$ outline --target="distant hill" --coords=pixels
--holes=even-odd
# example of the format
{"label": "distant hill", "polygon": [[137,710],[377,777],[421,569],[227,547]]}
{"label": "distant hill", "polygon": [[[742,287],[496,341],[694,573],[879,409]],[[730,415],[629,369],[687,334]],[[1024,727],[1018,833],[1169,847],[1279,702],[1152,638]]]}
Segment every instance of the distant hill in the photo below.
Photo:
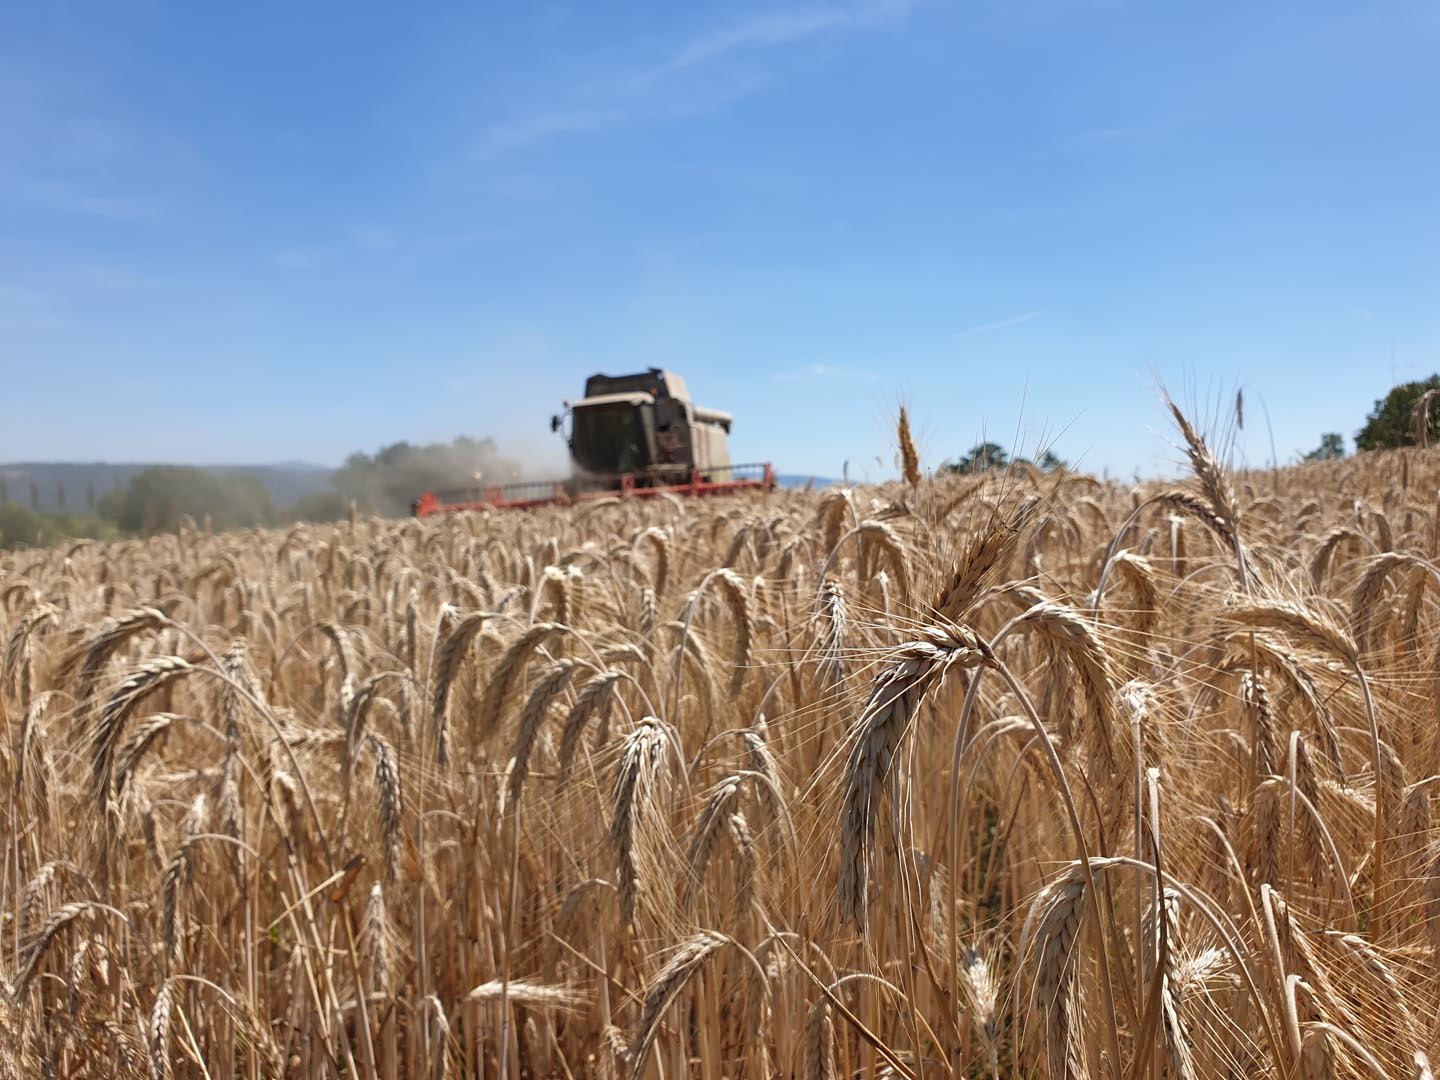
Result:
{"label": "distant hill", "polygon": [[837,479],[795,474],[776,474],[776,483],[782,488],[790,489],[795,488],[804,488],[808,485],[817,490],[839,483]]}
{"label": "distant hill", "polygon": [[[93,503],[109,492],[124,488],[131,478],[155,463],[64,463],[20,462],[0,465],[0,494],[21,505],[44,511],[60,511],[62,489],[65,511],[81,513],[93,508]],[[287,462],[267,465],[231,465],[205,466],[208,471],[224,474],[249,474],[258,478],[278,509],[284,509],[306,495],[331,491],[332,468],[301,462]],[[38,505],[31,497],[38,496]]]}

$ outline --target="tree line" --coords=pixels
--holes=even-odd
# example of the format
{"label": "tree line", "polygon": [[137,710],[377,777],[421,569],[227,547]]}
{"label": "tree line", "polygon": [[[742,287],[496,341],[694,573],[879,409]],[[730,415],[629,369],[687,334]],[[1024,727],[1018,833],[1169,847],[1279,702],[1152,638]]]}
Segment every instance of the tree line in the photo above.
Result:
{"label": "tree line", "polygon": [[964,474],[969,474],[1029,466],[1046,473],[1067,468],[1068,464],[1047,449],[1035,460],[1022,456],[1012,456],[1001,445],[984,440],[956,460],[943,463],[941,467],[942,471]]}
{"label": "tree line", "polygon": [[[1355,447],[1359,452],[1407,447],[1428,447],[1440,431],[1440,374],[1432,374],[1429,378],[1396,385],[1385,397],[1376,400],[1364,424],[1354,437]],[[1345,439],[1339,432],[1327,432],[1321,436],[1320,445],[1303,456],[1308,461],[1335,460],[1346,456]]]}
{"label": "tree line", "polygon": [[257,476],[241,472],[219,472],[191,466],[155,466],[141,471],[122,487],[100,496],[88,489],[85,510],[68,511],[63,485],[57,493],[58,511],[40,511],[38,493],[31,490],[29,507],[14,498],[5,479],[0,476],[0,547],[34,546],[69,538],[109,539],[124,536],[143,536],[175,530],[184,523],[219,530],[281,525],[299,521],[326,522],[343,519],[353,507],[360,514],[400,515],[408,512],[414,499],[426,490],[507,481],[518,476],[518,466],[501,455],[492,440],[461,437],[447,443],[416,445],[402,441],[383,447],[373,455],[354,452],[331,476],[331,490],[303,496],[291,505],[279,509]]}

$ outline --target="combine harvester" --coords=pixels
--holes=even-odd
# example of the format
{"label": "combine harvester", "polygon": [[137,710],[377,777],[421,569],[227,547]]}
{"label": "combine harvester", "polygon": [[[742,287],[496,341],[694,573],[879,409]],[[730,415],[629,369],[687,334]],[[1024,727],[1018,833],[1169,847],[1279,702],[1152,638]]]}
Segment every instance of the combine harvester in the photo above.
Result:
{"label": "combine harvester", "polygon": [[566,413],[552,417],[551,431],[562,431],[567,413],[570,419],[569,444],[572,474],[568,480],[527,482],[423,493],[413,506],[418,517],[491,508],[523,509],[609,497],[650,498],[668,493],[679,496],[720,494],[744,490],[773,490],[776,478],[770,463],[730,464],[727,439],[733,420],[729,414],[693,405],[683,379],[674,373],[653,367],[644,373],[619,376],[593,375],[586,380],[584,399],[565,405]]}

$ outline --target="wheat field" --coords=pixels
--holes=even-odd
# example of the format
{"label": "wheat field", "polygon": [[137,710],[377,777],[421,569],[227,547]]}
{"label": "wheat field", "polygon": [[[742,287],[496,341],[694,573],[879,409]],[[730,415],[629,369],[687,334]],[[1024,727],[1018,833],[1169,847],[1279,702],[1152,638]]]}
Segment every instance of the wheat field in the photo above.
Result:
{"label": "wheat field", "polygon": [[214,535],[204,531],[0,555],[0,815],[0,1077],[760,1077],[1429,1078],[1440,1004],[1440,837],[1431,821],[1440,754],[1440,450],[1404,450],[1271,472],[1230,474],[1176,409],[1190,473],[1172,484],[1105,484],[1076,473],[922,477],[902,424],[906,480],[875,488],[642,501]]}

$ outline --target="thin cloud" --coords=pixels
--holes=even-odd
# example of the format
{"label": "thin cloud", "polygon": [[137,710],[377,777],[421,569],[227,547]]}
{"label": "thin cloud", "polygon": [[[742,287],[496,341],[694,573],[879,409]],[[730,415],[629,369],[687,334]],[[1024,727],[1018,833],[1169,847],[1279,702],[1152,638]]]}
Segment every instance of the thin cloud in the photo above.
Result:
{"label": "thin cloud", "polygon": [[985,334],[1026,324],[1042,318],[1045,313],[1039,309],[1002,319],[973,326],[953,334],[954,341],[971,338]]}
{"label": "thin cloud", "polygon": [[27,287],[16,287],[0,282],[0,337],[23,337],[60,332],[67,328],[65,322],[55,315],[50,297]]}
{"label": "thin cloud", "polygon": [[[366,224],[348,228],[340,238],[313,244],[295,244],[271,251],[265,258],[268,265],[285,270],[305,270],[360,254],[366,254],[377,257],[407,249],[416,243],[415,239],[392,227],[376,224]],[[469,236],[458,235],[454,240],[442,234],[434,245],[469,242]]]}
{"label": "thin cloud", "polygon": [[858,372],[817,363],[796,371],[784,371],[775,373],[772,377],[773,381],[786,382],[811,381],[820,379],[869,383],[878,382],[878,377],[870,373]]}
{"label": "thin cloud", "polygon": [[695,37],[652,66],[624,74],[607,85],[586,90],[584,104],[566,104],[539,110],[490,127],[477,150],[484,157],[570,135],[595,133],[637,118],[672,117],[717,108],[770,84],[772,78],[754,71],[725,73],[720,85],[678,85],[703,75],[721,73],[727,62],[748,56],[778,53],[849,32],[858,31],[904,15],[917,0],[860,0],[856,3],[808,8],[782,8],[745,18]]}
{"label": "thin cloud", "polygon": [[768,49],[798,43],[852,24],[855,19],[855,13],[832,8],[806,11],[784,11],[768,12],[700,37],[683,47],[648,75],[648,81],[660,80],[693,67],[720,59],[736,52]]}
{"label": "thin cloud", "polygon": [[1153,121],[1124,125],[1099,126],[1063,135],[1035,152],[1035,157],[1041,159],[1066,156],[1116,146],[1121,146],[1139,142],[1165,135],[1182,126],[1191,117],[1174,115]]}
{"label": "thin cloud", "polygon": [[299,270],[310,269],[319,265],[326,261],[331,253],[326,249],[315,247],[292,247],[273,251],[265,259],[273,267],[288,270]]}
{"label": "thin cloud", "polygon": [[569,109],[539,113],[492,127],[485,137],[483,149],[492,153],[542,142],[557,136],[595,132],[615,124],[624,114],[617,109]]}
{"label": "thin cloud", "polygon": [[157,221],[161,216],[158,206],[146,201],[93,192],[61,181],[18,178],[11,180],[0,187],[0,198],[52,212],[91,218],[120,223],[140,223]]}
{"label": "thin cloud", "polygon": [[382,226],[367,225],[354,228],[350,231],[349,238],[354,245],[361,248],[374,250],[394,248],[399,242],[401,238],[394,229]]}

